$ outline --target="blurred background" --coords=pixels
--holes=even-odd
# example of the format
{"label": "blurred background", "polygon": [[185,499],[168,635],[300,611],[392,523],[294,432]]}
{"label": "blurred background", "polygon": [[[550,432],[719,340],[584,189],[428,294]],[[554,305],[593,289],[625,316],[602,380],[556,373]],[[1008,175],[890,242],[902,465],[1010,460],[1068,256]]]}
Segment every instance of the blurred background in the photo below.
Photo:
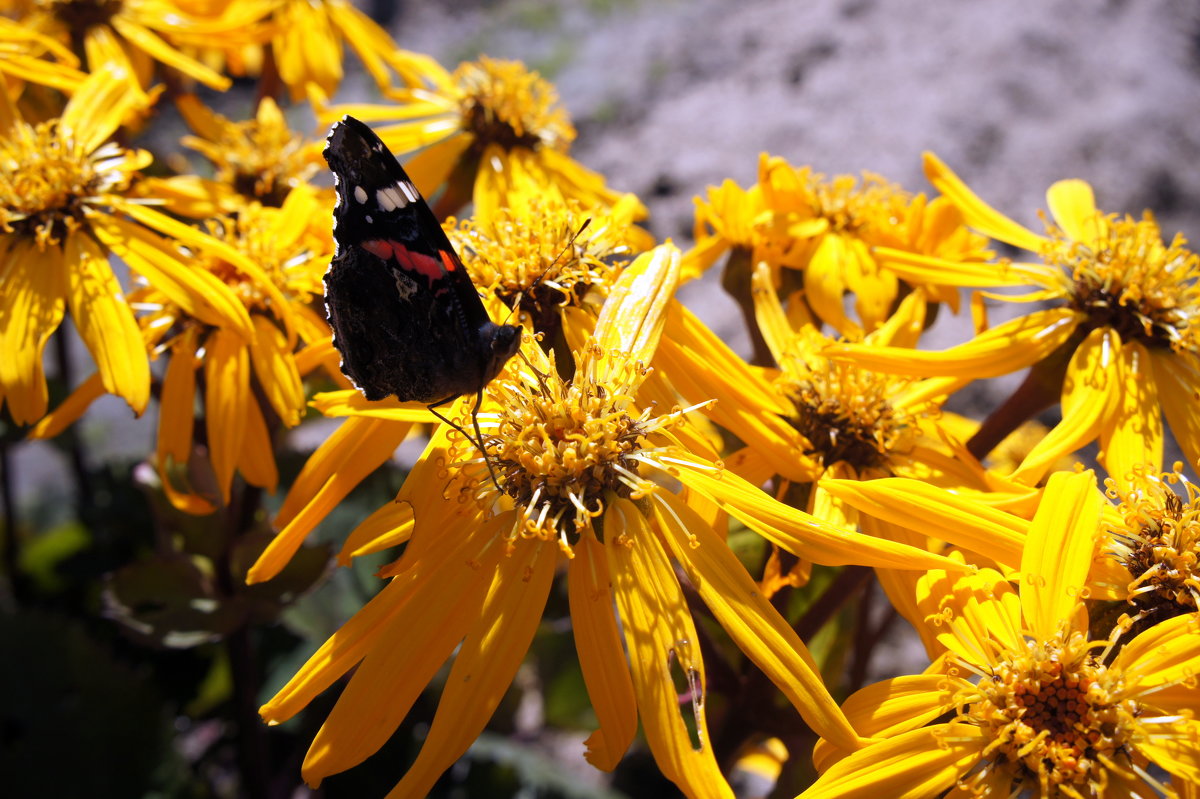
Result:
{"label": "blurred background", "polygon": [[[491,2],[393,3],[378,0],[364,5],[404,48],[430,53],[448,68],[481,54],[522,60],[556,84],[580,134],[571,152],[617,189],[636,192],[651,209],[650,230],[686,248],[691,242],[693,197],[729,177],[746,187],[754,181],[760,151],[827,174],[874,171],[912,191],[928,191],[920,166],[921,151],[935,150],[985,201],[1036,229],[1047,186],[1072,176],[1092,183],[1102,210],[1138,215],[1151,209],[1167,234],[1200,238],[1200,3],[1195,0],[1010,0],[813,0],[495,0]],[[267,772],[252,788],[239,775],[238,729],[258,721],[229,712],[239,649],[214,636],[164,642],[130,624],[138,611],[186,619],[192,609],[174,574],[127,569],[148,534],[188,536],[187,526],[164,526],[158,508],[129,480],[153,441],[154,413],[135,421],[119,399],[101,400],[70,436],[12,449],[13,512],[25,540],[20,568],[35,590],[37,611],[0,615],[0,784],[5,796],[305,796],[298,782],[300,758],[337,691],[293,723],[254,738]],[[569,636],[553,628],[553,603],[530,662],[487,734],[438,786],[445,796],[668,796],[673,789],[635,755],[610,784],[581,760],[588,710]],[[241,597],[240,613],[272,622],[255,631],[263,700],[378,587],[371,561],[324,579],[324,563],[316,555],[293,585]],[[331,779],[315,796],[383,796],[410,762],[434,705],[419,705],[388,747],[357,770]],[[393,495],[403,476],[397,468],[363,485],[317,532],[324,541],[339,541],[363,516]],[[748,351],[737,308],[708,280],[687,288],[683,299],[744,355]],[[290,476],[331,428],[316,418],[294,432]],[[376,99],[375,88],[351,55],[338,101]],[[228,93],[218,111],[238,120],[252,114],[252,89]],[[115,608],[110,592],[115,578],[142,604]],[[295,128],[312,127],[310,111],[288,111]],[[939,345],[962,341],[961,319]]]}

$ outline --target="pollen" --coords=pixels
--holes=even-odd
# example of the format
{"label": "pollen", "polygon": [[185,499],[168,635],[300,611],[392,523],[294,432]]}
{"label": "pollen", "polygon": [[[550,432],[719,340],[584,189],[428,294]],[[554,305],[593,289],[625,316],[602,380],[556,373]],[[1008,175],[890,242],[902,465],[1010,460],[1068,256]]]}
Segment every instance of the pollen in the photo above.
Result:
{"label": "pollen", "polygon": [[519,62],[484,58],[478,61],[462,63],[452,76],[460,92],[459,105],[465,128],[474,134],[478,149],[493,143],[508,149],[545,147],[562,150],[575,138],[575,131],[565,111],[558,103],[557,93],[551,84]]}
{"label": "pollen", "polygon": [[803,379],[785,378],[782,386],[795,403],[798,412],[792,423],[813,447],[808,454],[820,456],[826,467],[840,461],[859,469],[888,469],[889,464],[911,451],[918,433],[917,424],[920,410],[916,414],[891,401],[909,380],[862,369],[849,363],[829,361],[821,368],[811,369]]}
{"label": "pollen", "polygon": [[[628,395],[611,391],[590,376],[595,362],[605,357],[593,348],[587,351],[573,379],[564,382],[552,368],[546,375],[523,371],[517,379],[494,380],[487,390],[500,407],[493,435],[487,436],[489,457],[503,492],[519,508],[520,520],[514,536],[560,541],[568,550],[583,531],[591,527],[615,498],[641,498],[655,485],[639,474],[639,464],[652,455],[647,446],[647,436],[670,419],[652,419],[649,411],[634,415]],[[639,363],[627,363],[614,367],[631,373],[633,380],[649,371]],[[619,377],[604,384],[629,385]],[[497,497],[483,496],[484,502],[493,503]]]}
{"label": "pollen", "polygon": [[796,169],[781,159],[771,159],[760,171],[766,205],[776,211],[793,212],[800,218],[807,217],[826,220],[830,231],[860,236],[889,229],[904,220],[911,197],[896,185],[873,173],[864,172],[861,181],[853,175],[838,175],[830,178],[807,167]]}
{"label": "pollen", "polygon": [[1092,655],[1084,635],[1074,633],[1045,642],[1028,641],[1026,651],[1003,660],[970,691],[976,697],[965,707],[965,718],[979,726],[990,743],[985,753],[997,769],[1011,772],[1012,782],[1045,797],[1095,795],[1114,764],[1128,762],[1127,754],[1136,726],[1134,703],[1122,700],[1122,687],[1118,678]]}
{"label": "pollen", "polygon": [[608,286],[642,246],[638,229],[606,212],[588,213],[577,200],[528,197],[522,205],[497,208],[487,217],[448,222],[448,233],[477,285],[487,286],[508,305],[531,314],[537,331],[545,331],[563,306],[580,306],[592,286]]}
{"label": "pollen", "polygon": [[1200,607],[1200,489],[1184,477],[1180,463],[1173,472],[1151,474],[1141,471],[1133,475],[1133,488],[1122,493],[1111,478],[1106,482],[1108,497],[1119,502],[1117,509],[1123,524],[1118,528],[1110,528],[1110,553],[1126,567],[1134,578],[1129,587],[1129,601],[1155,623],[1180,614],[1193,613]]}
{"label": "pollen", "polygon": [[86,153],[78,142],[54,122],[31,125],[15,122],[6,138],[0,139],[0,226],[5,232],[31,235],[41,247],[58,244],[66,232],[82,223],[86,205],[102,201],[103,194],[120,192],[129,187],[132,172],[142,164],[132,162],[117,145],[110,143],[91,153]]}
{"label": "pollen", "polygon": [[263,100],[255,119],[233,122],[213,114],[212,124],[203,126],[211,138],[184,136],[182,142],[211,161],[215,168],[215,179],[246,197],[254,198],[264,205],[278,207],[293,188],[304,183],[315,174],[317,167],[306,154],[306,144],[303,137],[291,131],[278,107],[268,98]]}
{"label": "pollen", "polygon": [[1087,315],[1091,327],[1112,327],[1125,341],[1138,340],[1148,347],[1169,348],[1177,352],[1200,353],[1200,257],[1186,248],[1186,239],[1177,235],[1169,245],[1164,243],[1159,226],[1149,214],[1144,219],[1118,218],[1115,214],[1096,217],[1094,226],[1099,233],[1091,242],[1072,240],[1052,225],[1049,229],[1050,240],[1042,254],[1047,264],[1060,266],[1071,281],[1071,306]]}

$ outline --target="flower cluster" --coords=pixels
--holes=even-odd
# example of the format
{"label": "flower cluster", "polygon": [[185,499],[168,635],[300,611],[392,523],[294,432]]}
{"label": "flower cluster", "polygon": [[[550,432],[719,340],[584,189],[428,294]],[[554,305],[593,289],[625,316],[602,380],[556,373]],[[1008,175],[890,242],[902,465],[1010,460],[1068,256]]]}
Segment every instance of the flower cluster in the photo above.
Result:
{"label": "flower cluster", "polygon": [[[171,648],[228,641],[241,737],[254,710],[273,728],[303,714],[328,688],[345,683],[297,763],[310,786],[361,764],[428,704],[427,729],[388,797],[427,796],[488,728],[544,641],[569,631],[591,729],[581,754],[600,771],[620,770],[631,748],[645,746],[661,774],[691,798],[745,795],[751,771],[801,796],[1189,796],[1200,781],[1196,680],[1200,664],[1200,491],[1188,476],[1200,468],[1200,258],[1181,236],[1165,238],[1155,219],[1102,211],[1082,179],[1049,187],[1044,232],[1033,232],[988,205],[934,154],[923,156],[933,195],[911,192],[876,174],[828,176],[764,153],[752,187],[726,181],[696,200],[694,239],[682,248],[639,227],[649,209],[570,156],[576,132],[551,83],[519,62],[480,57],[450,70],[396,42],[347,0],[55,2],[13,5],[0,23],[0,280],[0,414],[25,439],[63,438],[103,395],[119,397],[137,417],[153,407],[156,439],[136,477],[157,508],[152,583],[113,568],[103,591],[106,613],[143,639]],[[348,113],[372,125],[431,204],[491,318],[519,328],[519,349],[478,393],[433,404],[368,401],[342,373],[323,305],[323,278],[337,254],[330,223],[336,199],[320,161],[323,128]],[[295,612],[305,593],[335,568],[310,537],[318,527],[341,541],[336,565],[376,564],[370,599],[326,636],[286,653],[293,668],[258,709],[246,642]],[[754,352],[738,355],[678,298],[679,285],[715,269],[743,313]],[[909,673],[867,685],[867,662],[882,636],[870,604],[884,600],[928,660]],[[1022,289],[1021,293],[973,294],[974,326],[950,349],[930,350],[924,334],[937,315],[959,314],[962,289]],[[954,412],[948,402],[976,381],[1026,369],[1025,383],[995,407]],[[377,86],[380,103],[336,103],[347,44]],[[173,109],[192,131],[167,153],[133,147],[132,136]],[[400,445],[411,455],[393,496],[345,530],[372,478],[393,473]],[[250,119],[230,119],[210,107],[237,77],[255,79],[258,99]],[[243,794],[261,788],[268,746],[239,747]],[[74,380],[65,343],[50,350],[74,329],[90,356],[95,374]],[[990,328],[984,302],[1037,302],[1031,312]],[[407,265],[431,282],[459,267],[449,254]],[[369,241],[355,263],[400,260],[396,241]],[[295,434],[325,431],[301,467]],[[305,105],[322,130],[294,130],[288,121]],[[1061,413],[1048,429],[1033,418],[1051,405]]]}

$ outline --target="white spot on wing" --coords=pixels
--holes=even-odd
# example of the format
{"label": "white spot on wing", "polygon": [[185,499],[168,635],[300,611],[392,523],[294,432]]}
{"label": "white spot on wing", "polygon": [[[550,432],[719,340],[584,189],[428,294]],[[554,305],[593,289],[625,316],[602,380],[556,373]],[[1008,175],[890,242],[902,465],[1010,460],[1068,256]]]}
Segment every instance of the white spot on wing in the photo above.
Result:
{"label": "white spot on wing", "polygon": [[379,205],[386,211],[392,211],[396,209],[397,205],[389,194],[387,189],[381,189],[376,192],[376,199]]}
{"label": "white spot on wing", "polygon": [[408,199],[408,202],[416,202],[419,198],[419,194],[413,184],[409,182],[403,182],[398,185],[400,189]]}
{"label": "white spot on wing", "polygon": [[362,186],[354,186],[354,196],[358,203],[363,204],[367,203],[368,197],[367,193]]}

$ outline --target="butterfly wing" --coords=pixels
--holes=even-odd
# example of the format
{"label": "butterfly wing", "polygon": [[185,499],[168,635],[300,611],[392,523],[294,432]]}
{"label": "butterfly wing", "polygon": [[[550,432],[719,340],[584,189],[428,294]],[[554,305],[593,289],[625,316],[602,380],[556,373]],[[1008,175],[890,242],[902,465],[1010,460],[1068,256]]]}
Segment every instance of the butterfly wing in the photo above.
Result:
{"label": "butterfly wing", "polygon": [[[334,213],[335,256],[325,277],[327,314],[334,333],[334,344],[342,356],[342,370],[371,401],[394,395],[400,400],[433,403],[481,389],[515,351],[513,327],[493,324],[441,225],[395,158],[369,127],[348,115],[333,126],[323,154],[334,174],[338,198]],[[498,344],[502,358],[496,366]]]}

